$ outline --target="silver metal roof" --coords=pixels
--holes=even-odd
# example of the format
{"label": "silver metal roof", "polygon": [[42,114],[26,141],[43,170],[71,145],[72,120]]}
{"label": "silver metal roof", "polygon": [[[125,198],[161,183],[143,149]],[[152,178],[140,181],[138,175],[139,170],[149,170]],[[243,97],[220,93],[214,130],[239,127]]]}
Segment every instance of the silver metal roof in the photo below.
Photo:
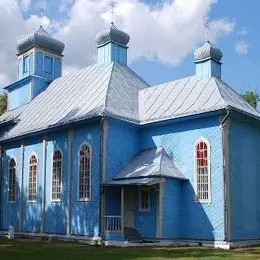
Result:
{"label": "silver metal roof", "polygon": [[48,129],[60,125],[65,125],[68,123],[90,118],[101,115],[113,117],[143,125],[144,124],[188,116],[230,108],[255,118],[260,119],[260,113],[252,107],[245,101],[231,88],[221,80],[214,77],[208,80],[199,80],[194,76],[151,87],[139,77],[129,67],[115,63],[100,65],[94,65],[55,80],[50,84],[48,88],[33,99],[30,103],[11,111],[9,111],[0,117],[0,125],[9,121],[16,122],[10,129],[1,135],[0,140],[4,140],[34,132]]}
{"label": "silver metal roof", "polygon": [[163,147],[159,147],[147,150],[142,152],[133,158],[113,179],[114,180],[130,179],[137,178],[165,177],[182,179],[186,179],[182,172],[177,168],[172,159],[166,152]]}
{"label": "silver metal roof", "polygon": [[117,185],[121,186],[128,185],[136,185],[138,186],[143,185],[147,185],[147,186],[162,182],[165,179],[161,178],[138,178],[134,179],[128,179],[118,180],[114,180],[104,183],[104,185],[111,186]]}
{"label": "silver metal roof", "polygon": [[56,53],[60,55],[62,55],[63,52],[65,47],[64,43],[52,37],[44,30],[42,26],[38,29],[38,30],[22,39],[17,43],[17,48],[18,54],[20,54],[34,47],[38,47]]}
{"label": "silver metal roof", "polygon": [[140,78],[126,66],[119,65],[118,63],[109,63],[111,64],[97,65],[90,66],[70,75],[64,76],[52,82],[48,88],[33,99],[30,103],[11,111],[6,112],[0,119],[0,123],[13,118],[14,117],[20,121],[9,130],[1,135],[1,140],[3,140],[18,136],[24,135],[29,133],[43,130],[60,125],[64,125],[68,123],[101,115],[108,115],[131,121],[138,122],[139,118],[138,98],[139,90],[150,86]]}
{"label": "silver metal roof", "polygon": [[130,36],[126,33],[118,29],[114,24],[115,23],[111,23],[106,29],[98,33],[96,37],[96,42],[97,46],[101,46],[109,42],[114,42],[124,46],[127,46],[130,40]]}
{"label": "silver metal roof", "polygon": [[143,124],[175,118],[216,111],[222,109],[230,108],[246,114],[255,118],[260,119],[260,113],[248,104],[244,99],[225,83],[221,80],[214,77],[210,78],[211,79],[198,80],[196,76],[193,76],[141,90],[139,99],[143,101],[139,104],[140,114],[140,122]]}
{"label": "silver metal roof", "polygon": [[210,41],[207,41],[204,45],[198,48],[194,51],[194,56],[195,62],[199,62],[205,60],[210,59],[210,58],[218,62],[220,62],[223,56],[223,54],[221,50],[213,45]]}

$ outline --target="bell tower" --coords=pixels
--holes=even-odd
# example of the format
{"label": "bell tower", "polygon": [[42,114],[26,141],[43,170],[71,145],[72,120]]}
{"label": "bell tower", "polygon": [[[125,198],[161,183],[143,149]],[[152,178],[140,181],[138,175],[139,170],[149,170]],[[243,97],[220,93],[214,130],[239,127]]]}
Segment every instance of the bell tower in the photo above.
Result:
{"label": "bell tower", "polygon": [[43,91],[51,82],[62,75],[62,63],[63,53],[65,46],[62,42],[52,37],[46,32],[41,25],[38,30],[18,41],[17,46],[18,68],[18,81],[4,88],[8,91],[8,109],[11,110],[30,102],[33,98]]}

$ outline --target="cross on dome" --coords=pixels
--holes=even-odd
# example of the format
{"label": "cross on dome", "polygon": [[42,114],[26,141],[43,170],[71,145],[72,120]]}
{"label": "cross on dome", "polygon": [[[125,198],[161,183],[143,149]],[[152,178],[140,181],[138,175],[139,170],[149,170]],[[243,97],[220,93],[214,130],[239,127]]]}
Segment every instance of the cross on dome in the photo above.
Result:
{"label": "cross on dome", "polygon": [[114,10],[116,6],[116,5],[115,1],[111,1],[109,5],[111,8],[111,24],[114,24]]}

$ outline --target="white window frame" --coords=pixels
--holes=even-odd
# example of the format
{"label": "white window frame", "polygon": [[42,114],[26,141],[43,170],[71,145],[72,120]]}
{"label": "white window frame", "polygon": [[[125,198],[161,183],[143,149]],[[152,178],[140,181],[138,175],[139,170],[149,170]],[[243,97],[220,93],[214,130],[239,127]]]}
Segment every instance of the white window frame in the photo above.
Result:
{"label": "white window frame", "polygon": [[[212,190],[211,183],[211,147],[209,142],[206,138],[202,137],[201,137],[195,142],[194,147],[194,188],[196,196],[195,197],[195,201],[203,203],[211,203],[212,201],[211,192],[212,194],[211,188]],[[208,199],[199,199],[197,196],[197,146],[200,142],[204,142],[207,146],[208,156],[208,194]]]}
{"label": "white window frame", "polygon": [[[15,157],[13,155],[10,160],[8,162],[8,195],[7,200],[8,198],[8,203],[13,204],[11,203],[16,203],[16,193],[17,185],[16,181],[17,177],[17,161]],[[15,181],[14,196],[14,200],[10,200],[9,198],[10,186],[9,187],[10,179],[10,164],[13,159],[15,163],[15,172],[14,177]]]}
{"label": "white window frame", "polygon": [[[39,162],[38,157],[36,153],[32,153],[29,157],[28,166],[28,202],[31,203],[35,203],[37,202],[38,194],[38,176]],[[30,161],[33,156],[35,156],[37,161],[36,176],[36,200],[30,200],[29,197],[29,188],[30,172]]]}
{"label": "white window frame", "polygon": [[[63,153],[61,149],[60,148],[56,148],[58,149],[55,149],[52,155],[52,164],[51,181],[51,191],[50,189],[51,195],[51,202],[61,202],[62,198],[62,184],[63,168]],[[60,152],[61,156],[61,164],[60,181],[60,199],[53,199],[53,171],[54,155],[56,152]]]}
{"label": "white window frame", "polygon": [[[30,53],[26,53],[23,57],[23,66],[22,70],[24,72],[21,74],[25,74],[29,73],[30,69]],[[26,59],[28,59],[28,62],[27,67],[25,66],[26,62],[25,63]],[[27,68],[27,69],[25,72],[25,68]]]}
{"label": "white window frame", "polygon": [[[83,142],[80,146],[78,150],[78,171],[77,176],[78,174],[77,192],[78,201],[81,202],[89,202],[91,201],[92,185],[92,146],[87,142]],[[83,147],[84,146],[88,146],[88,147],[90,151],[89,166],[89,198],[80,198],[80,152]]]}
{"label": "white window frame", "polygon": [[[139,211],[142,212],[149,212],[151,207],[151,189],[148,187],[141,186],[140,188],[139,186]],[[148,208],[143,208],[142,205],[143,204],[142,201],[142,191],[145,190],[148,192]]]}

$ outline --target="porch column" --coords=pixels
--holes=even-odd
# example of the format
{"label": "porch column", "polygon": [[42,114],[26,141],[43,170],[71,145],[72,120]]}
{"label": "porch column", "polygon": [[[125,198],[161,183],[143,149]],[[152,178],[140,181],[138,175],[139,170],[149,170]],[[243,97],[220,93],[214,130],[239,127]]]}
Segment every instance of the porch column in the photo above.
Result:
{"label": "porch column", "polygon": [[124,231],[124,188],[122,185],[121,192],[121,227],[123,233]]}
{"label": "porch column", "polygon": [[158,208],[157,212],[158,212],[157,218],[158,216],[157,223],[157,238],[162,238],[162,231],[163,215],[163,204],[164,188],[164,182],[162,182],[159,184],[158,201]]}
{"label": "porch column", "polygon": [[66,225],[67,225],[66,230],[67,228],[66,232],[67,236],[70,236],[71,234],[71,184],[72,166],[72,147],[73,131],[74,130],[70,129],[68,131],[68,171],[67,178],[68,176],[67,183],[67,191],[66,189],[67,195],[67,203],[66,222],[67,222]]}

